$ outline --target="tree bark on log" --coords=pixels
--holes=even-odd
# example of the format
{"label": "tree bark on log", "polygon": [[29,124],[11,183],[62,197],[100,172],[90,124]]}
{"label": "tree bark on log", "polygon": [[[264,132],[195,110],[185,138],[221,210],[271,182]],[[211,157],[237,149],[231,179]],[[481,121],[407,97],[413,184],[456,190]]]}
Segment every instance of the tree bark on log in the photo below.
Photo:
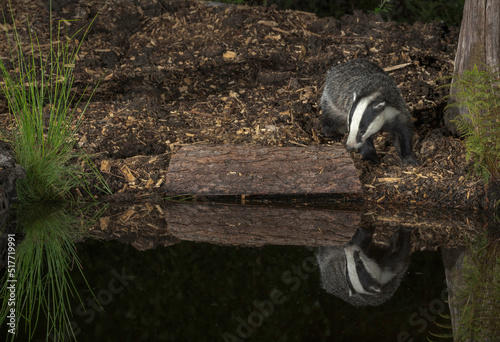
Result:
{"label": "tree bark on log", "polygon": [[448,305],[450,310],[452,327],[454,339],[458,339],[458,333],[461,322],[461,309],[462,305],[457,297],[457,292],[459,288],[464,286],[463,267],[464,258],[466,254],[465,246],[460,248],[443,248],[442,253],[443,261],[445,268],[445,274],[448,293]]}
{"label": "tree bark on log", "polygon": [[[479,67],[486,65],[492,68],[498,67],[500,63],[500,1],[496,0],[466,0],[465,2],[455,62],[454,76],[461,75],[466,70],[471,70],[476,64]],[[450,107],[445,110],[444,121],[446,126],[454,135],[460,135],[456,125],[453,121],[457,116],[466,113],[466,109],[461,107]],[[449,104],[454,102],[453,95],[455,91],[452,86],[450,90],[450,97]]]}
{"label": "tree bark on log", "polygon": [[218,195],[239,195],[243,194],[254,195],[318,194],[333,193],[340,194],[349,193],[361,193],[362,189],[357,171],[349,154],[341,146],[303,147],[267,147],[251,145],[238,146],[234,145],[211,146],[207,145],[192,145],[181,148],[171,159],[166,177],[165,192],[169,195],[187,194]]}
{"label": "tree bark on log", "polygon": [[281,245],[310,246],[308,247],[339,245],[344,245],[351,239],[361,222],[362,216],[361,212],[320,209],[262,206],[219,205],[173,204],[164,207],[168,230],[175,237],[182,240],[213,243],[213,244],[245,246]]}

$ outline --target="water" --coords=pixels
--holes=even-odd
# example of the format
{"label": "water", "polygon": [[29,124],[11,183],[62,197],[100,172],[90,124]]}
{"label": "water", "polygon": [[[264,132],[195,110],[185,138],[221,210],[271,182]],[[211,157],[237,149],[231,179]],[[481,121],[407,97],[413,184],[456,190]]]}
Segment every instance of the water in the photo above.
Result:
{"label": "water", "polygon": [[[390,301],[379,307],[355,308],[328,294],[320,287],[318,267],[314,264],[314,251],[304,247],[272,246],[255,248],[223,247],[204,243],[184,242],[177,245],[140,252],[132,247],[116,242],[87,241],[78,246],[86,278],[103,307],[103,312],[96,306],[81,277],[76,277],[77,286],[82,289],[81,296],[88,305],[88,311],[84,312],[77,301],[72,301],[76,312],[74,319],[79,341],[111,340],[116,341],[273,341],[374,341],[374,337],[387,341],[396,340],[398,335],[407,331],[416,341],[425,340],[428,328],[439,329],[422,317],[418,310],[422,307],[435,317],[428,307],[432,301],[441,297],[441,293],[446,287],[441,257],[438,252],[419,252],[414,254],[407,274],[398,291]],[[441,310],[443,306],[436,305],[435,309]]]}
{"label": "water", "polygon": [[[290,208],[292,212],[285,215],[282,206],[276,211],[270,207],[252,208],[245,217],[246,208],[229,207],[240,218],[229,222],[224,214],[228,206],[210,208],[239,234],[241,245],[232,240],[233,246],[222,246],[205,242],[181,241],[166,247],[158,246],[140,252],[129,244],[117,241],[100,241],[89,239],[76,245],[86,279],[102,307],[97,304],[80,273],[74,267],[71,276],[85,307],[75,298],[71,298],[72,324],[78,341],[323,341],[426,341],[428,337],[435,340],[429,333],[451,333],[437,326],[434,321],[450,325],[450,321],[439,314],[449,314],[444,267],[440,251],[415,251],[398,289],[388,301],[377,307],[354,307],[326,292],[321,286],[319,269],[315,255],[322,240],[317,237],[308,241],[306,246],[296,245],[301,238],[293,235],[306,229],[311,217],[318,217],[316,225],[333,215],[337,218],[347,215],[355,225],[359,225],[356,214],[322,208]],[[178,213],[187,210],[192,224],[180,229],[186,222],[181,216],[170,216],[166,227],[159,226],[158,216],[154,216],[157,238],[165,233],[163,229],[171,227],[179,238],[180,231],[187,231],[183,238],[205,241],[230,234],[226,226],[214,222],[211,211],[203,219],[197,207],[198,218],[192,215],[193,206],[184,205],[174,210]],[[279,229],[290,225],[294,228],[284,232],[290,237],[291,245],[265,245],[262,229],[267,228],[261,217]],[[46,340],[46,321],[39,321],[34,340]],[[321,231],[329,245],[336,238],[323,227]],[[287,215],[300,221],[279,223],[278,218]],[[141,228],[130,218],[130,226],[136,226],[136,237],[141,236]],[[202,237],[193,233],[203,228],[212,233]],[[19,328],[17,341],[26,341],[26,337]],[[383,240],[383,232],[376,226],[377,239]],[[6,336],[6,325],[2,324],[0,336]],[[414,240],[423,249],[421,239]],[[173,212],[163,207],[167,215]],[[419,232],[434,232],[429,228]],[[394,217],[395,213],[391,212],[386,217]],[[141,217],[145,225],[148,219]],[[358,217],[363,221],[366,214]],[[251,231],[256,222],[259,226]],[[247,222],[253,216],[252,224]]]}

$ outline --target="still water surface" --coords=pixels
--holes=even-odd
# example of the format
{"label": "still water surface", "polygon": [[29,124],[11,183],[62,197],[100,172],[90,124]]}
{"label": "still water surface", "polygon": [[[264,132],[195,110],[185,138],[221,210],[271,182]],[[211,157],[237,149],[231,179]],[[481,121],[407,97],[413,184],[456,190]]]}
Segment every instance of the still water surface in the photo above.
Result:
{"label": "still water surface", "polygon": [[[445,270],[441,251],[420,251],[415,247],[400,284],[393,296],[379,306],[355,307],[325,291],[322,279],[326,271],[318,265],[318,255],[322,249],[320,238],[310,239],[309,246],[281,245],[248,246],[250,239],[267,238],[264,221],[274,226],[291,224],[296,232],[295,242],[302,238],[300,234],[310,228],[313,235],[319,222],[334,222],[340,226],[331,235],[323,228],[320,236],[329,237],[328,247],[338,236],[334,233],[351,222],[358,226],[357,214],[327,210],[284,211],[280,208],[270,211],[268,207],[255,208],[245,217],[246,208],[225,207],[216,209],[216,218],[221,215],[228,221],[227,212],[236,212],[238,216],[261,224],[252,233],[246,224],[236,224],[238,236],[245,236],[245,246],[237,245],[226,246],[204,242],[185,241],[141,251],[126,243],[89,239],[76,245],[86,279],[101,306],[96,301],[76,267],[70,273],[85,307],[75,298],[71,299],[72,323],[78,341],[341,341],[425,341],[429,338],[436,340],[430,333],[450,333],[434,323],[450,324],[450,319],[443,318],[440,314],[449,314]],[[179,211],[195,210],[196,222],[189,223],[171,210],[170,217],[176,220],[167,224],[171,232],[180,230],[192,239],[198,238],[195,232],[207,231],[219,237],[227,235],[225,229],[214,222],[213,210],[186,205]],[[43,318],[39,322],[33,341],[44,341],[46,336],[46,323]],[[27,341],[22,325],[18,328],[17,341]],[[298,218],[303,221],[279,223],[282,216]],[[429,228],[419,227],[419,235],[433,231]],[[0,336],[6,336],[6,326],[2,324]],[[208,212],[202,220],[200,214],[204,211]],[[256,217],[254,213],[260,213],[264,219]],[[228,226],[234,227],[232,220]]]}
{"label": "still water surface", "polygon": [[74,301],[74,325],[78,341],[356,341],[392,341],[409,336],[415,341],[425,341],[429,331],[441,332],[431,321],[446,307],[441,298],[446,288],[445,277],[440,252],[418,252],[413,254],[407,273],[395,295],[382,306],[356,308],[325,292],[321,287],[313,249],[304,247],[273,246],[244,248],[219,246],[203,243],[185,242],[175,245],[141,252],[128,245],[115,242],[102,242],[91,240],[77,245],[87,279],[104,310],[98,307],[78,273],[74,272],[76,285],[81,289],[80,295],[87,306],[85,311],[78,301]]}

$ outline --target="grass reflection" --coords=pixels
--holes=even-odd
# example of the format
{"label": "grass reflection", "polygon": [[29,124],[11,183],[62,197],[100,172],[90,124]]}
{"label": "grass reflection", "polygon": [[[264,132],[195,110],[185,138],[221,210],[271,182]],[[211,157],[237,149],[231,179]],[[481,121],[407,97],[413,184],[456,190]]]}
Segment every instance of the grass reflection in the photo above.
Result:
{"label": "grass reflection", "polygon": [[458,303],[461,312],[456,339],[460,341],[471,340],[491,341],[497,340],[500,332],[499,316],[500,310],[500,252],[499,254],[500,242],[496,239],[489,240],[486,236],[478,236],[469,247],[469,253],[464,257],[463,282],[457,291]]}
{"label": "grass reflection", "polygon": [[[13,311],[16,324],[13,331],[9,325],[8,340],[14,340],[15,336],[12,332],[18,333],[18,329],[22,327],[31,340],[36,330],[39,321],[47,321],[46,336],[50,336],[60,340],[70,324],[71,313],[70,300],[74,297],[80,298],[70,275],[73,268],[77,268],[83,276],[81,263],[77,255],[74,241],[82,237],[85,227],[82,228],[82,217],[85,217],[88,210],[77,209],[75,214],[75,208],[67,207],[60,203],[51,205],[43,204],[33,205],[18,208],[17,213],[18,233],[10,235],[15,235],[14,249],[15,267],[15,273],[9,269],[3,276],[1,289],[2,307],[0,313],[0,319],[7,324],[12,318]],[[15,296],[11,295],[13,284],[15,288]],[[24,239],[20,238],[24,233]]]}

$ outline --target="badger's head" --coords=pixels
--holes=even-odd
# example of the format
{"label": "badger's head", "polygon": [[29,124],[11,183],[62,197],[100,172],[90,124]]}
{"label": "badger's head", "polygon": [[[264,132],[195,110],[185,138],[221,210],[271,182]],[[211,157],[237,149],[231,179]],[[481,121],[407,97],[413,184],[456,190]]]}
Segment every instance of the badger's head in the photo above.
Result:
{"label": "badger's head", "polygon": [[343,246],[331,246],[319,247],[315,254],[319,266],[321,281],[321,285],[326,291],[355,306],[379,305],[387,301],[397,290],[408,266],[411,249],[410,242],[411,231],[403,228],[392,235],[389,246],[376,244],[372,241],[373,231],[360,227],[356,232],[350,242]]}
{"label": "badger's head", "polygon": [[398,114],[398,110],[386,104],[379,92],[375,92],[370,95],[358,98],[356,93],[353,94],[353,101],[351,109],[348,116],[347,127],[349,133],[346,145],[347,151],[356,151],[360,149],[367,139],[382,129],[385,124]]}
{"label": "badger's head", "polygon": [[384,272],[376,262],[365,254],[359,246],[353,244],[349,244],[344,247],[346,257],[345,274],[349,290],[349,296],[351,297],[357,294],[370,295],[376,295],[380,294],[382,287],[382,282],[388,278],[390,279],[395,275],[390,272]]}

